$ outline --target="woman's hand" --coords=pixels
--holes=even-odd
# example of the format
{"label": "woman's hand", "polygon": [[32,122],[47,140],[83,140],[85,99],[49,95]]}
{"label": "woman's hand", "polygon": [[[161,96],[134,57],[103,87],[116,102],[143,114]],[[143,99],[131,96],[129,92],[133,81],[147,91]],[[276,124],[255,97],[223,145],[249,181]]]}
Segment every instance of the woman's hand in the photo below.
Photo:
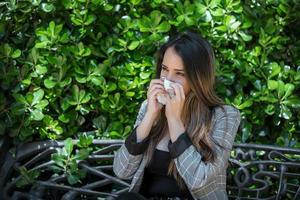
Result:
{"label": "woman's hand", "polygon": [[177,83],[172,83],[170,87],[174,88],[175,95],[171,97],[170,95],[167,95],[167,99],[165,113],[168,123],[171,141],[174,142],[185,130],[184,124],[183,123],[181,117],[182,112],[185,101],[185,97],[184,90],[181,84]]}
{"label": "woman's hand", "polygon": [[165,113],[168,120],[170,119],[175,120],[181,120],[181,116],[185,100],[185,97],[184,90],[181,84],[177,83],[171,83],[171,85],[170,85],[174,90],[175,95],[169,96],[171,95],[165,95],[167,96],[167,100]]}
{"label": "woman's hand", "polygon": [[139,142],[145,139],[150,133],[151,129],[157,118],[159,114],[161,107],[158,102],[156,98],[158,93],[165,93],[164,87],[163,85],[163,81],[159,79],[152,79],[150,83],[147,93],[147,110],[143,119],[139,125],[136,130],[137,138],[137,142]]}
{"label": "woman's hand", "polygon": [[151,80],[147,94],[147,103],[148,101],[147,108],[147,112],[146,114],[151,116],[151,117],[157,118],[162,107],[158,101],[157,100],[157,95],[161,93],[162,94],[166,94],[163,83],[163,80],[159,79],[155,79]]}

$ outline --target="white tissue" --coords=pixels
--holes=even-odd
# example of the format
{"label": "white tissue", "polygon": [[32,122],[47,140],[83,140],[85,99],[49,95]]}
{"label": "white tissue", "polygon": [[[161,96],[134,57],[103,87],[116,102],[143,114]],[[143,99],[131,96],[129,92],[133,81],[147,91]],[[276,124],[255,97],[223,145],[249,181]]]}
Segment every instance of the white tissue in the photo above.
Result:
{"label": "white tissue", "polygon": [[[164,86],[165,90],[169,90],[168,93],[169,91],[170,95],[174,95],[174,93],[173,89],[170,85],[172,82],[166,79],[164,79]],[[164,95],[166,94],[158,94],[157,97],[158,102],[163,105],[165,105],[167,100],[166,96]],[[171,92],[170,90],[171,88]]]}
{"label": "white tissue", "polygon": [[165,95],[163,94],[158,94],[157,97],[158,102],[161,104],[165,105],[167,100]]}

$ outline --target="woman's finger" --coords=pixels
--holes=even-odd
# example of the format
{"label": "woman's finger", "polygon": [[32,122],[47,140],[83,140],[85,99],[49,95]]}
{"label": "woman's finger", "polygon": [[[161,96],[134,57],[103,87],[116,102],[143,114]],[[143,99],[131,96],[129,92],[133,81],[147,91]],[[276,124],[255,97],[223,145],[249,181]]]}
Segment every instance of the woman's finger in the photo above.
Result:
{"label": "woman's finger", "polygon": [[[166,95],[167,104],[169,104],[172,100],[171,96],[169,95],[170,94]],[[174,97],[173,96],[173,98],[174,98]]]}
{"label": "woman's finger", "polygon": [[185,93],[182,85],[180,84],[178,84],[179,86],[181,97],[184,101],[185,99]]}
{"label": "woman's finger", "polygon": [[164,90],[164,87],[160,85],[156,84],[157,85],[153,85],[150,89],[149,87],[148,94],[150,94],[153,90],[158,89]]}
{"label": "woman's finger", "polygon": [[179,100],[184,99],[184,93],[182,94],[181,86],[182,87],[179,83],[173,83],[172,82],[171,87],[174,88],[175,94],[175,98]]}
{"label": "woman's finger", "polygon": [[151,97],[155,96],[156,98],[157,94],[162,93],[160,94],[165,94],[165,91],[163,89],[157,88],[153,90],[149,93],[149,97]]}
{"label": "woman's finger", "polygon": [[164,86],[163,85],[163,80],[159,79],[154,79],[150,81],[150,83],[149,88],[153,87],[153,85],[157,85],[156,84]]}

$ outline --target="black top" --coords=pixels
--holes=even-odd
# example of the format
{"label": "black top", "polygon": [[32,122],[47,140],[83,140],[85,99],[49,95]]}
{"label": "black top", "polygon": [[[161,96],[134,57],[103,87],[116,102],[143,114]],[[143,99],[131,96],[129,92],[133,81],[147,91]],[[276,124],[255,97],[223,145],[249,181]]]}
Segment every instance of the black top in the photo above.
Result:
{"label": "black top", "polygon": [[139,193],[146,197],[179,197],[187,199],[193,199],[185,184],[185,189],[180,189],[180,188],[175,179],[172,175],[167,174],[169,164],[171,160],[170,152],[160,150],[155,148],[154,154],[149,164],[145,169],[142,184]]}
{"label": "black top", "polygon": [[[132,132],[127,138],[125,141],[125,144],[126,148],[131,155],[139,155],[144,153],[147,148],[149,144],[150,138],[149,136],[144,139],[143,141],[137,142],[136,130],[136,126]],[[176,141],[172,143],[170,139],[168,146],[171,158],[174,159],[178,157],[188,148],[192,145],[192,144],[191,140],[186,132],[184,132],[178,137]]]}

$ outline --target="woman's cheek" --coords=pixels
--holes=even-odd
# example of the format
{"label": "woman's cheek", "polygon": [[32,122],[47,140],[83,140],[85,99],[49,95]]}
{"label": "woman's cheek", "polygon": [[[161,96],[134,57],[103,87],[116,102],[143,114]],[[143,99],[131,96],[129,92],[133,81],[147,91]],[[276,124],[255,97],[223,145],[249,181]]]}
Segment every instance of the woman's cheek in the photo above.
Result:
{"label": "woman's cheek", "polygon": [[179,78],[174,81],[175,82],[181,84],[184,88],[185,85],[185,80],[181,79],[183,78]]}
{"label": "woman's cheek", "polygon": [[189,91],[189,87],[187,81],[183,80],[179,80],[178,83],[181,84],[184,90],[185,96]]}

